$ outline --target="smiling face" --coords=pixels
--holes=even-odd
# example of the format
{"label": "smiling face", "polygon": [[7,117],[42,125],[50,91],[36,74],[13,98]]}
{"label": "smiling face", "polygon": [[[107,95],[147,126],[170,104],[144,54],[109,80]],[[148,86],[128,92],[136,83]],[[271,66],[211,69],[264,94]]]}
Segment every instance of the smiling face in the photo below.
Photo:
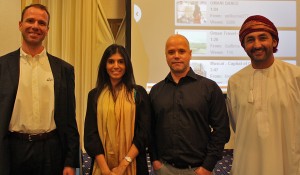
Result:
{"label": "smiling face", "polygon": [[35,46],[41,46],[44,39],[47,36],[49,28],[48,25],[48,16],[47,12],[38,8],[34,7],[29,7],[25,12],[23,16],[23,20],[19,22],[19,30],[21,31],[23,38],[23,45],[32,47]]}
{"label": "smiling face", "polygon": [[179,35],[174,35],[169,38],[166,43],[165,52],[167,63],[170,67],[171,73],[181,77],[185,76],[188,73],[190,65],[189,66],[192,51],[190,50],[188,41],[183,36]]}
{"label": "smiling face", "polygon": [[118,53],[114,53],[116,54],[110,55],[112,56],[108,58],[106,64],[106,69],[108,74],[110,78],[110,80],[113,85],[118,84],[121,80],[123,76],[125,73],[125,61],[123,57]]}
{"label": "smiling face", "polygon": [[267,32],[262,31],[260,32],[252,32],[245,36],[244,41],[244,48],[247,54],[251,59],[251,61],[253,68],[260,69],[267,68],[271,66],[274,61],[273,48],[276,47],[278,42],[273,38],[271,34]]}

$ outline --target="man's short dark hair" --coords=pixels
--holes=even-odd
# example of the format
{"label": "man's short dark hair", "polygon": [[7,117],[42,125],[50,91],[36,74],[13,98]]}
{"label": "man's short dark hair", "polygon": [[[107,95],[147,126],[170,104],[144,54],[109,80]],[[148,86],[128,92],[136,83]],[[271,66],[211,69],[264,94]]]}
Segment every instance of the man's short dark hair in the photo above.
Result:
{"label": "man's short dark hair", "polygon": [[46,12],[48,16],[48,25],[49,27],[50,19],[50,14],[46,6],[45,6],[41,4],[33,4],[26,6],[23,10],[21,16],[21,21],[23,21],[23,17],[28,8],[33,7],[40,9]]}

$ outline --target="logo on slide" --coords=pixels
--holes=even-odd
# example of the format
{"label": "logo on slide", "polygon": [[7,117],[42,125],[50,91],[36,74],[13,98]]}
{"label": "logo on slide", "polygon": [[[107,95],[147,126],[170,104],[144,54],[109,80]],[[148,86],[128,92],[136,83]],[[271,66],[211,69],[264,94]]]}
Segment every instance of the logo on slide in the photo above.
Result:
{"label": "logo on slide", "polygon": [[136,22],[139,22],[141,18],[142,14],[140,7],[135,4],[134,5],[134,18]]}

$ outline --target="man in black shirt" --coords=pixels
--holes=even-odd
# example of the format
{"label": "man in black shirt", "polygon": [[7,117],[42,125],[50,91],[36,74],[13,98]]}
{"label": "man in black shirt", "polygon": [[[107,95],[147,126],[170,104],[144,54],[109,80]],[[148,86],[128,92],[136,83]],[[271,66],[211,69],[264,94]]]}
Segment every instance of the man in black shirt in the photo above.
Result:
{"label": "man in black shirt", "polygon": [[192,52],[190,49],[188,40],[182,35],[177,34],[169,37],[166,43],[165,49],[166,59],[170,68],[170,72],[165,79],[153,86],[150,92],[150,96],[152,108],[152,122],[153,130],[151,149],[151,157],[154,170],[157,175],[175,175],[179,174],[188,175],[212,175],[215,164],[222,158],[222,153],[225,143],[227,143],[230,137],[229,121],[226,108],[225,99],[219,86],[213,81],[194,73],[189,64]]}

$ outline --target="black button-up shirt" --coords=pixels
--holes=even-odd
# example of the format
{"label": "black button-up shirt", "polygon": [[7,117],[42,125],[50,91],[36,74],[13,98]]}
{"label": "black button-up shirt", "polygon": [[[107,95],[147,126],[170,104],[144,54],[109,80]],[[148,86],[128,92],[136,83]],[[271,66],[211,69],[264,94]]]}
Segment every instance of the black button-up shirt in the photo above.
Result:
{"label": "black button-up shirt", "polygon": [[211,171],[214,167],[218,160],[222,158],[222,153],[224,146],[228,141],[230,136],[229,122],[226,108],[225,99],[220,88],[215,82],[211,80],[196,74],[191,68],[187,75],[179,80],[177,85],[173,80],[170,73],[165,79],[153,86],[150,92],[150,96],[152,108],[152,126],[153,136],[151,152],[152,160],[162,160],[179,164],[186,164],[190,165],[201,164],[201,166]]}

